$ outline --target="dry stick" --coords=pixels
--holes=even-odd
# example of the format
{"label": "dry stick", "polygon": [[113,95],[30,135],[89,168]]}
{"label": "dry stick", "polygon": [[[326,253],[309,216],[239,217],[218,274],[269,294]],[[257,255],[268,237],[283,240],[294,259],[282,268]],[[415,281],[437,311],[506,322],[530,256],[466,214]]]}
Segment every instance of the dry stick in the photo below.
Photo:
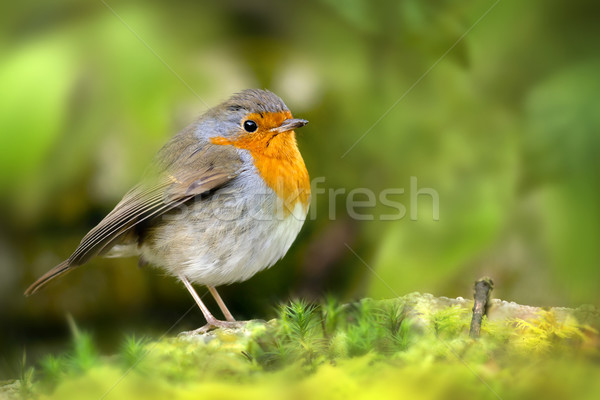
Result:
{"label": "dry stick", "polygon": [[474,299],[473,314],[470,329],[470,337],[475,339],[479,338],[480,334],[482,319],[485,314],[487,314],[489,307],[490,294],[493,289],[493,281],[488,277],[484,277],[475,282],[474,289]]}

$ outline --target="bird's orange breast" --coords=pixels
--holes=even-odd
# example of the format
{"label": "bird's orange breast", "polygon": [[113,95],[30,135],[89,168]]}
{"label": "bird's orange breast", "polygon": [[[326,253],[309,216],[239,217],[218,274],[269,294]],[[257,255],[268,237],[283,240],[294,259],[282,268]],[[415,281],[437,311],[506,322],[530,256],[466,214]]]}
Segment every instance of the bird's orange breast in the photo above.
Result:
{"label": "bird's orange breast", "polygon": [[275,127],[280,125],[284,120],[292,117],[290,111],[276,113],[266,113],[248,116],[259,123],[259,131],[243,135],[235,140],[221,137],[212,138],[211,143],[219,145],[232,145],[238,148],[248,150],[253,158],[255,167],[265,182],[278,196],[284,206],[285,215],[292,213],[299,201],[306,211],[310,200],[310,182],[306,167],[297,145],[294,131],[285,132],[276,134],[265,129],[261,131],[261,127]]}

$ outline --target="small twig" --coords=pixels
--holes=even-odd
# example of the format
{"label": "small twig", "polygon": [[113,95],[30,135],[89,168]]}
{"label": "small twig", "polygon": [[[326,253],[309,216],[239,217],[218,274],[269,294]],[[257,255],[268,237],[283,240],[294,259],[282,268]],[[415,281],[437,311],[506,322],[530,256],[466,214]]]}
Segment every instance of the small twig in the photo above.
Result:
{"label": "small twig", "polygon": [[474,289],[474,298],[473,315],[470,328],[470,337],[475,339],[480,337],[481,324],[483,316],[487,314],[489,307],[490,294],[493,289],[493,281],[488,277],[484,277],[475,282]]}

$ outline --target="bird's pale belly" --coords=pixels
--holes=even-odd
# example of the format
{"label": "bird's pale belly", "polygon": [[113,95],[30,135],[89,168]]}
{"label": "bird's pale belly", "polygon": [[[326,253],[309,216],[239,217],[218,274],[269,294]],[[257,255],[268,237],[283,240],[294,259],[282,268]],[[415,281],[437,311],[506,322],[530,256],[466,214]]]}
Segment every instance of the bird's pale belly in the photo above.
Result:
{"label": "bird's pale belly", "polygon": [[236,191],[217,193],[210,199],[201,199],[163,217],[170,223],[159,222],[149,230],[139,249],[144,260],[166,270],[173,275],[183,275],[193,282],[211,286],[216,286],[247,280],[258,272],[271,266],[285,255],[303,225],[308,210],[301,202],[297,202],[292,213],[283,213],[278,209],[276,195],[268,190],[255,196],[234,196]]}

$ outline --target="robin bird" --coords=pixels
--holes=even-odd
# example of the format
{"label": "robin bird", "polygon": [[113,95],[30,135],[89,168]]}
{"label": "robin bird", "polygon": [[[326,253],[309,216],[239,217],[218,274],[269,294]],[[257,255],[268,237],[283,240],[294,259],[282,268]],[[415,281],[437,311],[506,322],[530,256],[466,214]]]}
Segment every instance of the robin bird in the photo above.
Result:
{"label": "robin bird", "polygon": [[[32,295],[53,279],[87,262],[96,256],[119,257],[140,256],[140,263],[159,266],[182,281],[200,308],[208,323],[197,331],[206,331],[215,327],[231,327],[237,324],[216,290],[217,286],[247,280],[258,272],[271,266],[284,256],[299,232],[307,215],[310,199],[310,184],[307,170],[297,146],[294,129],[304,126],[308,121],[294,118],[282,99],[267,90],[248,89],[236,94],[223,103],[205,112],[200,118],[169,140],[156,156],[140,183],[132,188],[106,217],[85,236],[71,256],[41,277],[26,290],[25,295]],[[216,319],[204,304],[194,289],[192,283],[206,285],[225,317],[225,321]]]}

